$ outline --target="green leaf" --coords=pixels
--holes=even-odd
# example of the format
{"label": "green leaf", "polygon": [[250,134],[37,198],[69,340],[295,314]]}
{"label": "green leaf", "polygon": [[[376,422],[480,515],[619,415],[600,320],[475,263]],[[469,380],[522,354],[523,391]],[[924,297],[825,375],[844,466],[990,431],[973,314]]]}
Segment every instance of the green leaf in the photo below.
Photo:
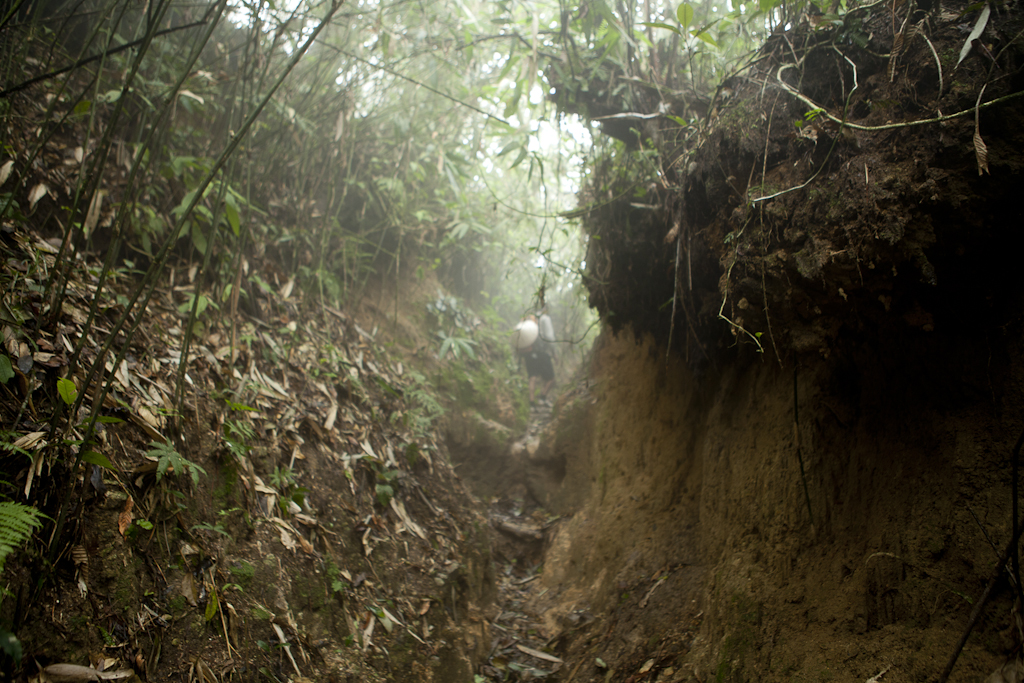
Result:
{"label": "green leaf", "polygon": [[5,384],[12,378],[15,376],[11,362],[8,356],[0,353],[0,383]]}
{"label": "green leaf", "polygon": [[237,209],[234,205],[232,198],[229,196],[225,204],[225,215],[234,235],[237,237],[240,233],[240,221]]}
{"label": "green leaf", "polygon": [[147,520],[143,519],[138,519],[134,521],[136,525],[146,530],[152,530],[154,525]]}
{"label": "green leaf", "polygon": [[507,118],[516,112],[522,93],[522,81],[517,81],[512,95],[506,103],[504,110],[504,117]]}
{"label": "green leaf", "polygon": [[956,66],[958,66],[966,57],[969,53],[975,40],[981,36],[987,25],[991,11],[987,3],[982,10],[972,30],[968,36],[961,50]]}
{"label": "green leaf", "polygon": [[193,244],[201,254],[205,255],[208,244],[206,236],[203,234],[201,226],[196,222],[192,222],[191,236]]}
{"label": "green leaf", "polygon": [[88,451],[82,455],[81,459],[83,462],[99,466],[111,470],[115,470],[115,468],[106,456],[101,453],[94,451]]}
{"label": "green leaf", "polygon": [[522,140],[516,139],[506,144],[499,152],[495,157],[501,157],[513,150],[524,146]]}
{"label": "green leaf", "polygon": [[181,217],[189,207],[196,193],[196,189],[185,194],[179,205],[174,208],[171,213],[177,217]]}
{"label": "green leaf", "polygon": [[867,47],[869,43],[868,36],[860,31],[852,31],[847,34],[854,43],[859,47],[863,49]]}
{"label": "green leaf", "polygon": [[98,421],[103,424],[116,424],[125,422],[121,419],[113,416],[98,416]]}
{"label": "green leaf", "polygon": [[382,484],[377,484],[375,489],[377,498],[381,506],[387,506],[394,494],[394,490],[390,485]]}
{"label": "green leaf", "polygon": [[60,396],[64,403],[70,406],[74,403],[77,397],[77,388],[74,383],[74,382],[66,378],[59,378],[57,382],[57,388]]}
{"label": "green leaf", "polygon": [[91,108],[92,104],[90,100],[81,100],[74,108],[74,113],[77,115],[83,115],[89,112]]}
{"label": "green leaf", "polygon": [[0,629],[0,649],[17,663],[20,663],[22,656],[22,648],[19,639],[12,633],[6,630]]}
{"label": "green leaf", "polygon": [[641,25],[648,27],[656,28],[660,28],[667,29],[677,34],[681,34],[680,29],[674,26],[665,23],[659,22],[641,22]]}
{"label": "green leaf", "polygon": [[178,473],[181,467],[181,457],[173,447],[169,441],[162,443],[154,441],[150,443],[151,449],[147,453],[148,455],[159,458],[156,473],[156,479],[158,483],[169,468],[173,468],[174,472]]}
{"label": "green leaf", "polygon": [[970,4],[958,15],[958,19],[963,17],[970,13],[981,9],[986,6],[987,3],[983,1]]}
{"label": "green leaf", "polygon": [[34,507],[29,506],[14,502],[0,502],[0,571],[2,571],[6,557],[31,538],[32,534],[41,524],[42,513]]}
{"label": "green leaf", "polygon": [[718,47],[717,42],[708,35],[705,28],[705,30],[695,31],[691,32],[692,36],[704,42],[717,49]]}
{"label": "green leaf", "polygon": [[475,358],[475,354],[473,350],[473,346],[476,342],[472,340],[463,338],[453,338],[453,343],[454,341],[457,357],[459,348],[471,358]]}
{"label": "green leaf", "polygon": [[151,449],[146,454],[151,457],[158,458],[156,477],[157,481],[160,481],[170,467],[176,475],[188,470],[194,485],[198,485],[199,474],[206,474],[205,470],[199,465],[184,458],[175,450],[170,441],[160,442],[154,441],[150,443]]}
{"label": "green leaf", "polygon": [[510,54],[508,59],[507,59],[503,68],[498,77],[497,82],[501,82],[510,72],[514,64],[518,63],[518,58],[514,54]]}
{"label": "green leaf", "polygon": [[516,159],[510,167],[510,170],[514,168],[520,164],[526,157],[528,153],[528,147],[524,145],[521,149]]}
{"label": "green leaf", "polygon": [[207,622],[211,621],[218,612],[219,602],[216,589],[211,592],[205,611],[205,619]]}
{"label": "green leaf", "polygon": [[680,24],[684,29],[689,26],[693,19],[694,15],[694,9],[689,3],[685,2],[679,5],[677,9],[677,18]]}

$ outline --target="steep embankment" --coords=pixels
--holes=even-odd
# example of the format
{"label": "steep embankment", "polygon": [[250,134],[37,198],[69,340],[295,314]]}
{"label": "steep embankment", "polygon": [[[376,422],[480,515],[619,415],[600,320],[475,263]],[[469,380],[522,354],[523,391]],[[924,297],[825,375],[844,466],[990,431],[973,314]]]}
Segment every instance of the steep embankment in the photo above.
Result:
{"label": "steep embankment", "polygon": [[[51,519],[25,553],[7,556],[0,624],[21,639],[22,662],[0,658],[0,669],[13,680],[82,680],[97,680],[97,669],[119,680],[468,681],[491,647],[489,625],[495,594],[487,523],[458,480],[434,423],[440,409],[426,379],[409,364],[431,362],[417,355],[426,308],[411,282],[401,316],[377,327],[372,303],[351,311],[322,306],[313,314],[307,300],[266,261],[259,271],[280,287],[254,298],[261,316],[227,315],[201,317],[188,355],[181,340],[188,313],[180,300],[194,291],[185,266],[173,266],[171,280],[189,285],[160,284],[153,304],[139,312],[144,332],[115,346],[125,357],[105,361],[97,338],[115,328],[136,281],[121,276],[99,296],[91,258],[69,259],[70,285],[62,303],[52,308],[36,284],[55,266],[54,245],[20,231],[3,231],[0,253],[17,277],[5,277],[2,361],[10,361],[0,386],[0,414],[7,433],[0,454],[3,495],[35,504]],[[74,420],[53,419],[60,429],[52,439],[45,418],[61,402],[71,403],[77,395],[88,399]],[[32,312],[54,313],[57,334],[32,328]],[[102,415],[96,436],[82,445],[91,403]],[[175,411],[175,382],[186,381],[184,406]],[[69,369],[77,342],[82,348],[75,370]]]}
{"label": "steep embankment", "polygon": [[[797,673],[821,679],[865,680],[892,664],[891,680],[921,680],[941,672],[995,563],[988,535],[1001,551],[1010,535],[1008,459],[1016,435],[1000,416],[1020,414],[1018,397],[1005,398],[1006,383],[989,379],[986,363],[933,372],[949,348],[928,355],[919,345],[897,345],[885,356],[853,349],[842,358],[800,365],[795,384],[800,429],[794,426],[794,372],[757,359],[741,361],[699,380],[678,360],[668,365],[652,343],[637,344],[626,334],[606,338],[595,358],[596,382],[590,394],[569,407],[536,458],[534,472],[552,473],[554,461],[565,464],[565,484],[533,489],[555,507],[566,497],[583,499],[577,513],[560,525],[550,544],[543,581],[549,591],[538,604],[553,629],[563,631],[573,662],[595,676],[598,656],[626,679],[654,658],[653,680],[784,680]],[[955,679],[979,679],[996,668],[1015,643],[1010,598],[1002,590],[960,660]],[[1020,385],[1021,368],[996,359],[990,371]],[[987,359],[987,339],[960,347],[962,355]],[[804,495],[800,458],[805,467],[810,513]],[[578,628],[581,612],[601,617]],[[673,676],[656,678],[663,668],[673,668]]]}
{"label": "steep embankment", "polygon": [[[1019,221],[1020,123],[1019,14],[995,15],[983,37],[997,62],[975,53],[954,69],[964,39],[958,23],[975,20],[936,6],[918,37],[894,48],[891,10],[864,9],[830,32],[803,28],[768,42],[756,67],[732,80],[696,151],[680,154],[670,143],[660,147],[665,175],[642,203],[615,184],[612,161],[596,172],[611,202],[589,210],[591,299],[613,326],[594,355],[592,387],[568,400],[530,464],[533,493],[553,508],[572,513],[551,540],[539,607],[563,637],[573,680],[866,680],[886,670],[884,681],[929,679],[942,673],[1011,535],[1011,453],[1020,430],[1024,304],[1007,230]],[[953,672],[953,680],[981,680],[1012,657],[1021,638],[1004,574]],[[941,112],[962,116],[917,126]],[[859,126],[840,130],[843,117]]]}

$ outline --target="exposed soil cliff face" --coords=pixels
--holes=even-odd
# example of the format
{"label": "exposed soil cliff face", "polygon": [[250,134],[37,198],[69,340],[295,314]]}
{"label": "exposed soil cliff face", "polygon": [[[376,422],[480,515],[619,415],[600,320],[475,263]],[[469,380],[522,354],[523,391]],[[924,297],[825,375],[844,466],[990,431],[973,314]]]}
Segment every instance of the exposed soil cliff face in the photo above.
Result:
{"label": "exposed soil cliff face", "polygon": [[[934,5],[918,36],[889,60],[905,8],[855,11],[833,32],[801,28],[768,41],[755,67],[729,82],[732,99],[718,98],[697,148],[687,152],[669,130],[658,140],[662,173],[642,203],[616,178],[614,154],[596,168],[583,224],[594,238],[588,256],[591,300],[612,327],[595,352],[590,393],[569,398],[527,467],[533,495],[550,507],[573,513],[550,542],[544,579],[548,591],[535,602],[562,635],[575,670],[571,680],[866,680],[889,668],[884,681],[925,680],[941,673],[1011,534],[1011,452],[1021,428],[1023,299],[1017,277],[1017,247],[1007,248],[1005,227],[1019,222],[1020,78],[1019,11],[995,15],[986,32],[997,64],[972,57],[954,66],[975,15]],[[1021,637],[1004,575],[953,672],[953,680],[982,680],[1015,653]],[[917,126],[942,112],[965,116]],[[986,159],[974,137],[979,130],[987,145]],[[974,105],[1003,97],[1002,101],[974,112]]]}
{"label": "exposed soil cliff face", "polygon": [[[941,672],[996,561],[986,533],[1001,551],[1010,536],[1008,461],[1019,428],[1021,367],[1006,360],[1020,356],[1017,337],[944,344],[919,333],[886,346],[886,353],[854,347],[825,361],[811,361],[797,370],[800,451],[804,461],[813,525],[805,501],[794,430],[794,372],[762,359],[740,359],[698,381],[679,360],[666,364],[663,352],[648,340],[638,345],[629,335],[607,336],[595,356],[589,438],[574,451],[565,451],[567,469],[580,468],[565,496],[580,496],[579,483],[586,479],[585,505],[561,526],[550,544],[543,581],[550,590],[536,604],[547,611],[549,627],[564,631],[568,650],[584,672],[577,680],[604,679],[593,658],[600,657],[625,681],[651,659],[647,680],[788,680],[794,675],[815,680],[865,680],[891,664],[886,680],[923,680]],[[979,680],[1001,665],[1016,641],[1007,591],[1002,590],[959,661],[953,679]],[[582,609],[601,616],[579,628],[571,617]],[[563,493],[550,486],[543,494],[554,501]],[[552,430],[572,431],[572,425],[556,424]],[[982,361],[953,364],[950,357]]]}

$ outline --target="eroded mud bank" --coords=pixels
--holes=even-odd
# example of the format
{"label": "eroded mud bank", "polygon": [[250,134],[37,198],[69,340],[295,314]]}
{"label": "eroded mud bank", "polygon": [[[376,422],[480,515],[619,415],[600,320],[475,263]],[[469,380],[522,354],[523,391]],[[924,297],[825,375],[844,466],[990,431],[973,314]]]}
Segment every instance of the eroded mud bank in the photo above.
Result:
{"label": "eroded mud bank", "polygon": [[[941,672],[996,561],[989,537],[1001,551],[1010,536],[1009,456],[1019,429],[1020,345],[1015,337],[938,336],[912,331],[884,346],[850,342],[829,357],[781,367],[774,360],[740,352],[722,369],[697,380],[682,361],[666,362],[664,351],[647,340],[637,343],[630,334],[606,335],[595,356],[591,391],[567,405],[534,458],[534,493],[555,507],[560,500],[581,501],[550,542],[543,580],[548,591],[537,602],[552,628],[563,631],[567,651],[583,673],[573,680],[604,679],[596,657],[618,672],[612,680],[626,680],[653,659],[644,680],[866,680],[891,664],[886,680],[924,680]],[[1016,641],[1009,593],[1003,584],[955,669],[953,680],[980,680],[1004,662]],[[560,485],[551,475],[560,465],[566,474]],[[806,475],[805,498],[797,437]],[[794,420],[794,372],[799,425]]]}

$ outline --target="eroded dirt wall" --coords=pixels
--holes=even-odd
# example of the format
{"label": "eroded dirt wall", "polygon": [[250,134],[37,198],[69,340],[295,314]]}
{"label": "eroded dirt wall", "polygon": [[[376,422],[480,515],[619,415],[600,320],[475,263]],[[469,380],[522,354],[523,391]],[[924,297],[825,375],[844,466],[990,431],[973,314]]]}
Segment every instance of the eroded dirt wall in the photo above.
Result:
{"label": "eroded dirt wall", "polygon": [[[625,680],[645,666],[650,680],[866,680],[891,665],[884,681],[923,680],[941,672],[995,564],[996,554],[986,537],[1001,551],[1010,537],[1009,455],[1020,429],[1020,346],[1012,332],[960,330],[934,335],[894,328],[873,339],[847,339],[827,358],[808,358],[796,366],[799,437],[806,473],[809,512],[803,488],[794,427],[794,367],[741,351],[699,380],[650,342],[637,343],[629,333],[604,337],[595,358],[588,411],[566,410],[567,422],[586,418],[592,426],[584,439],[569,423],[554,426],[548,459],[562,456],[573,496],[586,501],[559,529],[549,548],[544,577],[549,623],[560,629],[582,674],[573,680],[604,680],[607,671],[591,663],[599,658],[614,672],[611,680]],[[952,680],[982,680],[1006,660],[1018,640],[1012,628],[1009,593],[1004,580],[954,671]]]}

